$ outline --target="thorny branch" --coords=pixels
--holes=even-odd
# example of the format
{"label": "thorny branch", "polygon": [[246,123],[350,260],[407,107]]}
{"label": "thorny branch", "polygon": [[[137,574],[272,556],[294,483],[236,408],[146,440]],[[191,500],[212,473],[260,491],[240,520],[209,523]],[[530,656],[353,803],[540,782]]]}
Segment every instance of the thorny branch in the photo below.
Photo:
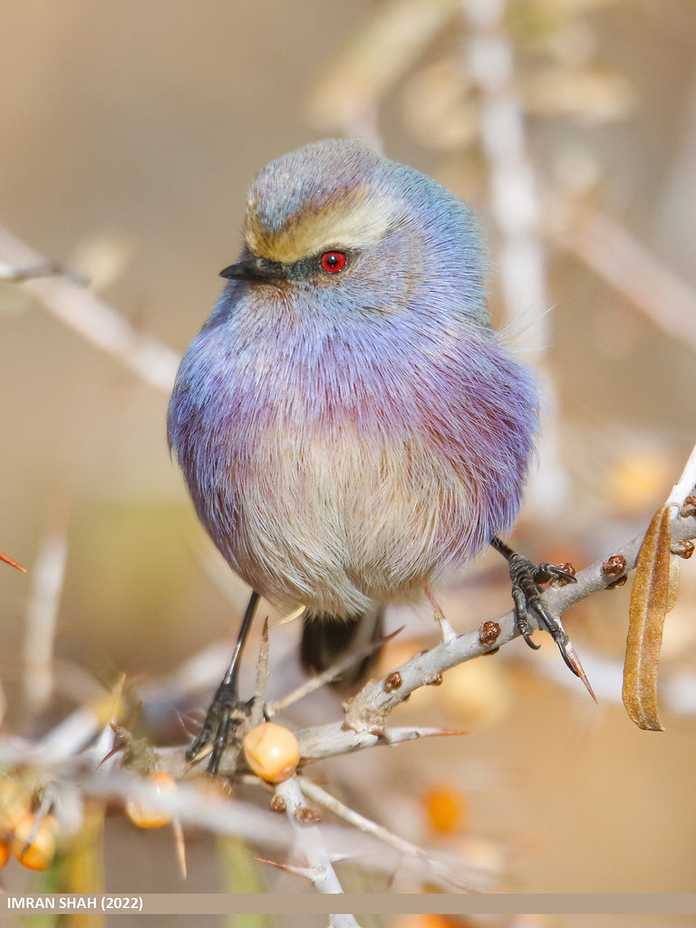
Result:
{"label": "thorny branch", "polygon": [[[414,690],[430,681],[437,675],[461,663],[487,653],[517,637],[518,633],[514,620],[514,613],[511,611],[496,620],[500,632],[492,643],[483,643],[481,629],[461,635],[456,638],[412,659],[398,669],[401,680],[400,688],[387,691],[384,680],[370,681],[352,701],[346,714],[347,723],[359,731],[380,726],[388,714]],[[625,559],[625,569],[609,577],[603,568],[606,559],[598,561],[578,573],[576,584],[548,589],[543,597],[545,604],[554,616],[560,616],[573,605],[591,594],[611,587],[634,567],[643,536],[637,536],[613,553]],[[674,541],[693,539],[696,535],[696,518],[684,518],[678,513],[672,521],[672,534]]]}
{"label": "thorny branch", "polygon": [[[434,728],[385,727],[387,716],[416,689],[436,682],[441,674],[457,665],[492,652],[516,638],[518,634],[512,610],[494,621],[486,620],[474,631],[464,633],[412,658],[396,670],[377,680],[370,680],[348,704],[343,720],[303,729],[297,732],[302,758],[305,763],[381,745],[390,746],[427,736],[455,734]],[[550,587],[543,595],[544,604],[558,618],[576,603],[590,595],[617,586],[634,566],[643,536],[638,535],[606,557],[578,572],[576,583],[561,587]],[[696,539],[696,517],[676,511],[671,522],[672,536],[674,543]],[[161,752],[162,764],[173,773],[180,774],[185,768],[184,747],[167,749]],[[234,768],[223,758],[221,773],[234,774]],[[392,681],[398,673],[399,686],[394,686]]]}
{"label": "thorny branch", "polygon": [[[322,834],[305,802],[301,788],[296,778],[292,777],[276,786],[276,795],[284,803],[287,815],[296,836],[298,845],[302,850],[309,866],[304,875],[311,881],[317,891],[332,894],[341,894],[343,890],[333,867],[331,856],[324,843]],[[360,928],[357,922],[351,914],[339,914],[330,916],[330,928]]]}

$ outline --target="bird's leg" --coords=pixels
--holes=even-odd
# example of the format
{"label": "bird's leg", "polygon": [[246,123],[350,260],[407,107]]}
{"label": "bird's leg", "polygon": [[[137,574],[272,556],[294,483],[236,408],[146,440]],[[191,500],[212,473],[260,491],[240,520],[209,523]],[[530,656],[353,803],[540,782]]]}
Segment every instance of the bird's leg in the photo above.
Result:
{"label": "bird's leg", "polygon": [[555,641],[566,664],[573,673],[581,679],[591,696],[597,700],[572,643],[558,618],[552,615],[543,602],[540,584],[555,580],[566,582],[576,582],[575,574],[566,568],[546,563],[535,565],[525,557],[517,553],[496,536],[490,542],[491,546],[507,560],[512,584],[512,597],[514,604],[515,622],[518,630],[530,648],[537,649],[541,647],[532,640],[533,627],[530,623],[530,613],[537,623],[546,629]]}
{"label": "bird's leg", "polygon": [[250,630],[260,595],[252,590],[243,618],[230,662],[225,674],[215,693],[200,731],[185,754],[188,761],[195,761],[208,746],[212,744],[207,770],[212,774],[217,774],[222,757],[231,735],[244,719],[248,716],[253,700],[240,701],[238,691],[238,679],[241,655]]}

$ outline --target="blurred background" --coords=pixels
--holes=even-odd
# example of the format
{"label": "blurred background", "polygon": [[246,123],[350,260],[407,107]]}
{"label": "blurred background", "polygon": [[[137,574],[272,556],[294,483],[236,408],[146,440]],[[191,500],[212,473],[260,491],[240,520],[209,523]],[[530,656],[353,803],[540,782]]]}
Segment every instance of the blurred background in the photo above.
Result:
{"label": "blurred background", "polygon": [[[696,5],[689,0],[354,0],[349,4],[258,2],[161,3],[4,0],[0,52],[4,91],[0,111],[0,225],[31,248],[88,279],[92,289],[136,329],[179,355],[201,325],[221,288],[216,272],[236,258],[246,186],[265,161],[317,137],[362,135],[390,156],[431,173],[480,211],[491,250],[491,311],[545,382],[545,430],[514,544],[534,559],[588,565],[642,529],[675,482],[696,436],[696,237],[692,234],[696,186]],[[24,577],[0,565],[0,683],[4,732],[36,735],[126,673],[141,707],[140,730],[161,744],[184,740],[166,684],[183,680],[184,708],[208,703],[248,593],[221,561],[199,526],[165,440],[166,389],[156,388],[61,320],[19,283],[0,283],[0,547],[31,569]],[[596,707],[547,642],[537,655],[519,642],[447,673],[442,687],[425,687],[393,715],[394,722],[466,728],[467,736],[363,752],[316,765],[311,774],[348,804],[411,840],[458,856],[490,872],[489,888],[533,892],[687,892],[695,886],[696,563],[682,562],[680,600],[666,623],[661,673],[664,734],[640,732],[626,717],[620,698],[629,588],[593,596],[573,609],[566,622],[601,702]],[[255,863],[255,851],[199,834],[189,841],[189,883],[177,874],[170,835],[138,831],[116,814],[105,826],[105,884],[107,891],[310,891],[298,879]],[[437,593],[454,628],[468,630],[510,608],[505,567],[486,554],[470,570],[445,580]],[[408,626],[382,656],[384,671],[437,640],[428,606],[420,604],[390,612],[389,626]],[[294,654],[299,624],[271,628],[271,696],[281,696],[302,679]],[[339,868],[346,891],[428,890],[415,876],[380,872],[352,863]],[[426,921],[409,916],[392,922],[395,928],[443,928],[456,925],[585,926],[588,916]],[[335,720],[341,712],[336,695],[322,691],[287,714],[292,727]],[[15,865],[3,875],[12,890],[46,885]],[[206,653],[202,680],[184,662]],[[638,919],[616,917],[591,924],[635,925]],[[684,925],[686,920],[664,918],[639,924]]]}

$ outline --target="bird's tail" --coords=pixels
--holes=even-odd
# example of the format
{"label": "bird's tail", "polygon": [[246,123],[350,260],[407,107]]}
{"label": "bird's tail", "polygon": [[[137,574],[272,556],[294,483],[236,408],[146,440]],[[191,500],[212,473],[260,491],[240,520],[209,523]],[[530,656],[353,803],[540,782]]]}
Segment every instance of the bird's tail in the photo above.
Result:
{"label": "bird's tail", "polygon": [[[358,651],[383,638],[384,612],[383,606],[377,606],[357,617],[339,618],[323,613],[305,613],[300,650],[300,658],[303,666],[308,673],[321,673],[350,653]],[[367,675],[375,663],[381,649],[378,645],[371,653],[358,659],[341,673],[331,684],[340,689],[360,683]]]}

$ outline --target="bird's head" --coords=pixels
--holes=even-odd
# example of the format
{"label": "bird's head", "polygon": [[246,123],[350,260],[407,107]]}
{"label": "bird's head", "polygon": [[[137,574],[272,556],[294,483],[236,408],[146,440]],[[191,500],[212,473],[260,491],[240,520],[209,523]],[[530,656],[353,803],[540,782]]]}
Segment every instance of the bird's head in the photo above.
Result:
{"label": "bird's head", "polygon": [[432,179],[412,169],[381,157],[361,142],[345,140],[330,140],[311,144],[272,161],[259,174],[249,190],[244,227],[244,250],[239,261],[220,272],[222,277],[243,282],[271,300],[281,294],[283,304],[304,312],[318,311],[332,315],[395,315],[425,304],[433,313],[440,306],[475,317],[485,315],[483,284],[484,267],[479,231],[471,211]]}

